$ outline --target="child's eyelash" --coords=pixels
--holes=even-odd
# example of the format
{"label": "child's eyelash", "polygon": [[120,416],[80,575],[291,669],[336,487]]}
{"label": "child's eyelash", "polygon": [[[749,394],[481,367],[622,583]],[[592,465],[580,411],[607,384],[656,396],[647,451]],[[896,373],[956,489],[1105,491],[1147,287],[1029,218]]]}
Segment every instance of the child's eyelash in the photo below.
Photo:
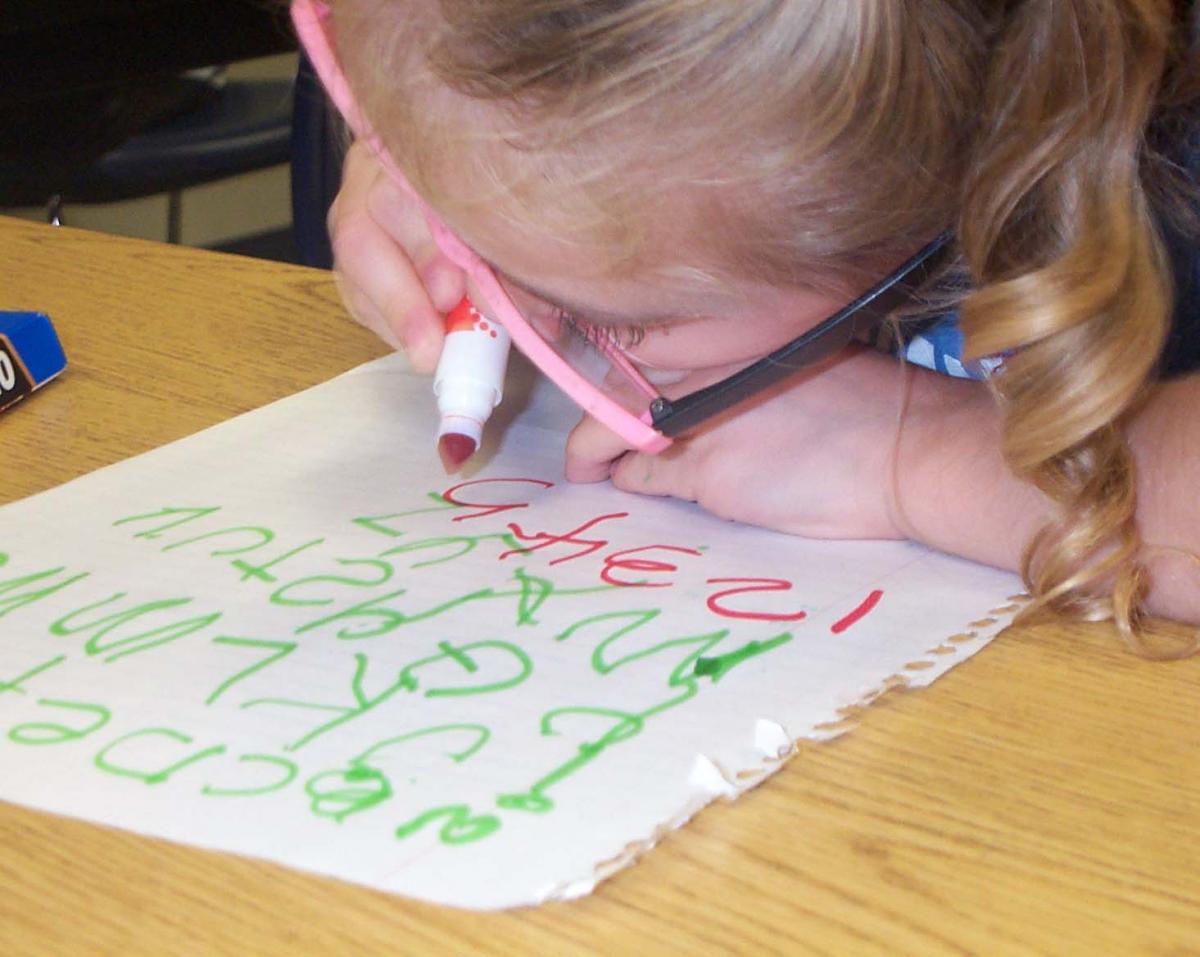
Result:
{"label": "child's eyelash", "polygon": [[645,326],[612,325],[583,319],[561,309],[555,309],[553,318],[560,322],[570,331],[601,350],[612,347],[627,349],[635,347],[644,340],[647,330]]}

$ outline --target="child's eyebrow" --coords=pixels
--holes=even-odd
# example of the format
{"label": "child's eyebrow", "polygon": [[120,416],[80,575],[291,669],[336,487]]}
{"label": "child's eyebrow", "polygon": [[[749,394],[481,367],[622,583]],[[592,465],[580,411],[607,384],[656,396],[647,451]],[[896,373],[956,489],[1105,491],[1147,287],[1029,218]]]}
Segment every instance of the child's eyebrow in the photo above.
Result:
{"label": "child's eyebrow", "polygon": [[653,314],[631,315],[606,311],[561,299],[525,281],[519,279],[489,263],[494,272],[519,289],[575,319],[602,325],[638,326],[659,325],[681,318],[678,312]]}

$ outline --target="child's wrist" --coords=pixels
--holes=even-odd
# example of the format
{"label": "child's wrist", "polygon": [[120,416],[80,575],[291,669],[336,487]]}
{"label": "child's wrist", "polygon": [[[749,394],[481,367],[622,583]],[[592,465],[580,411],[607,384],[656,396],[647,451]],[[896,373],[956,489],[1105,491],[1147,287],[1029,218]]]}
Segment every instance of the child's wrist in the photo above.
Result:
{"label": "child's wrist", "polygon": [[1002,414],[984,384],[917,372],[896,445],[892,500],[893,520],[898,530],[908,538],[937,549],[998,566],[1016,568],[1023,545],[1046,517],[1041,495],[1011,474],[1001,455]]}

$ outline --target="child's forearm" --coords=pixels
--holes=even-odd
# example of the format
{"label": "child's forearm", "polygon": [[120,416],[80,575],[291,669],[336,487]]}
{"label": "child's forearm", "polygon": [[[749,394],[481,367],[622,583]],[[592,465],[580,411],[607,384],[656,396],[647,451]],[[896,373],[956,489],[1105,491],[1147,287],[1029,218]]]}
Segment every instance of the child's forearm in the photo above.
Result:
{"label": "child's forearm", "polygon": [[[1161,385],[1130,428],[1130,439],[1138,465],[1138,517],[1145,543],[1200,555],[1200,376],[1192,376]],[[1200,623],[1200,559],[1165,551],[1146,557],[1153,582],[1150,610],[1189,622]]]}
{"label": "child's forearm", "polygon": [[[987,391],[976,384],[918,374],[899,450],[897,495],[901,518],[913,538],[941,550],[1005,568],[1017,568],[1024,545],[1053,512],[1044,496],[1009,472],[1000,455],[1000,413]],[[1138,415],[1130,431],[1138,469],[1138,521],[1146,545],[1168,546],[1200,552],[1200,381],[1200,376],[1163,385]],[[1153,613],[1191,622],[1200,622],[1200,567],[1182,558],[1147,554],[1153,585],[1147,608]]]}

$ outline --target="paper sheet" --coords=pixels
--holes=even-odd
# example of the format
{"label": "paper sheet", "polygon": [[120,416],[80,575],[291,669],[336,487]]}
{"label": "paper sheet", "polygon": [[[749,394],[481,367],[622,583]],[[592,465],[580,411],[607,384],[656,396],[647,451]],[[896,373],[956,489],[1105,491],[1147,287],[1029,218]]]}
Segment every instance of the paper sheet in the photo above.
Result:
{"label": "paper sheet", "polygon": [[502,409],[511,421],[477,473],[448,480],[434,455],[430,386],[391,357],[169,446],[0,509],[0,799],[206,847],[250,854],[431,901],[494,909],[583,894],[716,796],[732,797],[781,766],[797,737],[826,737],[844,729],[846,716],[893,684],[925,685],[977,649],[1009,619],[1016,578],[905,543],[811,542],[716,520],[692,505],[562,482],[560,449],[575,413],[548,386],[516,391]]}

